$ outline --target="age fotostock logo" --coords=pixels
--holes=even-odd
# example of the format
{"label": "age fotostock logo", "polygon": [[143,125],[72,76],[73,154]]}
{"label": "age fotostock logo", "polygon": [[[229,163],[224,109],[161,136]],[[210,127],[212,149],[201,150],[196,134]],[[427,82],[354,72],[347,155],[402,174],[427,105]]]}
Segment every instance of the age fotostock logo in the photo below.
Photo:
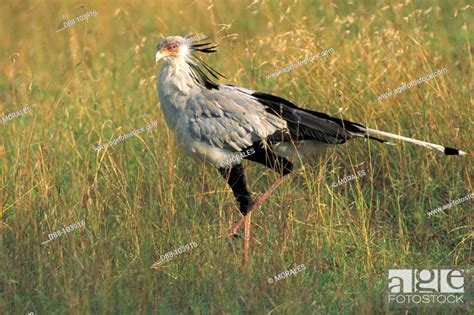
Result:
{"label": "age fotostock logo", "polygon": [[388,269],[388,303],[389,307],[415,307],[420,306],[424,307],[435,306],[465,306],[464,290],[465,286],[465,271],[462,269]]}

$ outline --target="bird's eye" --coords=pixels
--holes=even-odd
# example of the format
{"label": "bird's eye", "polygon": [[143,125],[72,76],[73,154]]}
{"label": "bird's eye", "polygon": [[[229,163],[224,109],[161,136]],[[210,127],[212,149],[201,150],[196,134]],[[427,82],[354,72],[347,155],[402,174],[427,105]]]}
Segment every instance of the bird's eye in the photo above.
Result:
{"label": "bird's eye", "polygon": [[172,44],[170,48],[173,50],[174,50],[178,47],[177,46],[173,44],[173,46]]}

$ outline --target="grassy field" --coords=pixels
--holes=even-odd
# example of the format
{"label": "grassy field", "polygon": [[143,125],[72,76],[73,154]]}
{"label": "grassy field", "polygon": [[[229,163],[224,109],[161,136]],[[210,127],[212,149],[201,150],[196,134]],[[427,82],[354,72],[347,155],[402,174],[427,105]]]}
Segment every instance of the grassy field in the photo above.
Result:
{"label": "grassy field", "polygon": [[[387,146],[362,140],[331,148],[314,161],[296,161],[294,173],[253,216],[250,262],[242,266],[240,241],[234,254],[224,236],[239,215],[232,193],[216,170],[185,156],[168,129],[159,107],[154,56],[157,42],[164,36],[203,33],[220,46],[219,52],[208,57],[208,62],[228,77],[225,82],[285,97],[303,107],[350,119],[375,128],[472,152],[474,111],[472,73],[473,8],[465,1],[227,1],[103,1],[99,2],[21,1],[8,0],[0,2],[0,114],[5,116],[29,106],[30,111],[1,124],[0,307],[0,314],[255,314],[373,314],[387,312],[386,295],[388,268],[468,267],[473,265],[473,199],[429,217],[426,213],[473,192],[473,155],[454,157],[409,144]],[[259,165],[246,163],[251,190],[260,195],[278,176]],[[380,101],[376,97],[425,75],[446,67],[444,74]],[[269,79],[271,73],[331,47],[335,52]],[[156,121],[158,126],[95,153],[95,147]],[[473,309],[412,309],[407,313],[434,314],[472,314]],[[269,285],[267,279],[303,263],[305,270]],[[162,264],[159,256],[193,242],[198,245]],[[49,234],[83,220],[86,224],[48,242]],[[64,21],[93,10],[98,13],[61,31]],[[362,170],[368,175],[338,186],[332,183]]]}

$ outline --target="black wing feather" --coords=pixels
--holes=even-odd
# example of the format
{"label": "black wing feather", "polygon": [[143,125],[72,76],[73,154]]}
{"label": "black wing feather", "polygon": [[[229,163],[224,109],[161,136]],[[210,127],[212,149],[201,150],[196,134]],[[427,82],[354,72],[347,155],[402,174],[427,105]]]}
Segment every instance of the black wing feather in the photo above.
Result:
{"label": "black wing feather", "polygon": [[256,92],[251,95],[256,98],[260,103],[267,107],[267,111],[282,118],[287,121],[289,130],[293,140],[305,140],[312,139],[331,144],[341,144],[352,138],[354,133],[360,134],[367,138],[384,143],[386,141],[371,136],[365,135],[358,127],[365,128],[363,125],[339,118],[333,117],[326,114],[299,107],[287,100],[280,97],[260,92]]}

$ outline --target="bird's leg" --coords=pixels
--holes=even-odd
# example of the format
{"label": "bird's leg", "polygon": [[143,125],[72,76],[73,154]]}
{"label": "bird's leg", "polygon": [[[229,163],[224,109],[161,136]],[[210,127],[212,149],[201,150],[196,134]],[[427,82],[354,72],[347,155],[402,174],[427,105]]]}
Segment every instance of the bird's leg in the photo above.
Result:
{"label": "bird's leg", "polygon": [[230,235],[232,235],[236,237],[238,237],[238,235],[237,231],[244,222],[245,216],[243,216],[228,230],[230,231]]}
{"label": "bird's leg", "polygon": [[273,169],[283,175],[283,176],[276,181],[271,186],[255,203],[253,202],[245,181],[243,165],[239,164],[229,169],[218,169],[227,180],[240,206],[240,211],[243,217],[236,222],[230,229],[230,233],[228,236],[229,241],[234,249],[233,241],[231,236],[238,237],[237,230],[244,222],[244,247],[243,260],[244,264],[248,262],[248,257],[250,234],[251,212],[260,207],[263,203],[276,189],[286,178],[287,174],[291,173],[293,166],[291,162],[286,159],[275,154],[269,150],[265,150],[259,146],[256,146],[256,153],[245,158],[262,164]]}
{"label": "bird's leg", "polygon": [[253,204],[252,198],[247,186],[244,175],[244,167],[240,164],[229,168],[220,168],[219,171],[226,179],[233,192],[235,197],[239,204],[239,209],[243,216],[243,217],[236,222],[230,229],[230,235],[234,237],[238,237],[237,231],[244,221],[245,216]]}
{"label": "bird's leg", "polygon": [[244,217],[244,236],[243,255],[243,264],[245,265],[248,261],[248,256],[250,241],[250,235],[251,217],[252,213],[250,210]]}
{"label": "bird's leg", "polygon": [[[253,202],[245,181],[244,174],[244,169],[242,163],[231,168],[220,168],[219,171],[227,180],[229,185],[233,191],[236,198],[240,205],[240,212],[242,213],[243,217],[236,222],[230,229],[230,234],[238,237],[237,231],[244,222],[245,220],[245,216],[248,212],[258,208],[269,195],[278,187],[279,183],[274,187],[270,187],[268,191],[255,203]],[[244,158],[264,165],[274,170],[284,176],[292,172],[293,164],[285,158],[277,155],[272,151],[264,146],[262,142],[256,142],[255,144],[247,149],[253,148],[254,152],[255,153]]]}
{"label": "bird's leg", "polygon": [[259,208],[263,203],[276,189],[287,177],[288,176],[283,176],[278,179],[278,180],[274,182],[268,190],[256,201],[252,207],[248,212],[249,213]]}
{"label": "bird's leg", "polygon": [[[247,159],[262,164],[283,175],[276,181],[270,187],[253,205],[248,211],[247,215],[245,215],[243,219],[244,225],[244,241],[243,264],[248,263],[248,255],[250,239],[250,227],[252,211],[258,209],[263,203],[276,189],[287,177],[286,175],[290,174],[293,168],[292,162],[283,157],[280,157],[271,150],[259,143],[258,143],[253,146],[255,150],[254,154],[245,158]],[[240,226],[241,224],[239,220]]]}
{"label": "bird's leg", "polygon": [[278,180],[274,182],[268,190],[259,198],[248,212],[243,218],[244,223],[244,247],[243,262],[245,265],[248,261],[248,253],[250,237],[250,230],[251,216],[252,212],[260,207],[263,203],[276,189],[288,176],[281,176]]}

